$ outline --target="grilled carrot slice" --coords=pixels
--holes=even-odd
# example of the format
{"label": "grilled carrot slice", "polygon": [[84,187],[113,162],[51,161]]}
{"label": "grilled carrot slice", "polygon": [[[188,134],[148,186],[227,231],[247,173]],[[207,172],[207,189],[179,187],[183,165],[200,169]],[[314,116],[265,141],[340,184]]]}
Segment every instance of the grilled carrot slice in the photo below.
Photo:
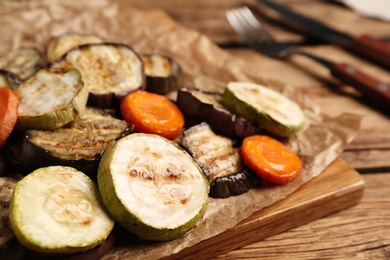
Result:
{"label": "grilled carrot slice", "polygon": [[174,139],[179,136],[183,129],[184,125],[184,118],[182,113],[177,106],[164,96],[146,91],[136,91],[127,95],[121,103],[120,109],[123,117],[127,122],[133,126],[135,131],[140,132],[160,135],[168,139]]}
{"label": "grilled carrot slice", "polygon": [[0,87],[0,148],[2,148],[12,131],[16,123],[18,115],[18,110],[19,98],[17,94],[13,91],[7,87]]}
{"label": "grilled carrot slice", "polygon": [[284,184],[294,179],[299,173],[302,167],[302,161],[297,155],[286,146],[277,140],[265,135],[253,135],[244,139],[241,148],[241,154],[246,165],[258,174],[262,178],[274,183],[280,184]]}

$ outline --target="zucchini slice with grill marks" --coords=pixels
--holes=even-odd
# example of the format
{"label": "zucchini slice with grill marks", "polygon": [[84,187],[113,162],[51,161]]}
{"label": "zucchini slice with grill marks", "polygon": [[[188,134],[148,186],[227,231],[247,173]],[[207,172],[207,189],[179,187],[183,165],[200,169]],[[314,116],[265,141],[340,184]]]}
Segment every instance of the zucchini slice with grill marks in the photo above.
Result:
{"label": "zucchini slice with grill marks", "polygon": [[272,133],[281,136],[289,136],[298,132],[305,125],[305,116],[301,108],[297,103],[276,91],[258,84],[246,82],[229,82],[223,94],[222,101],[225,105],[235,113],[245,118],[251,122],[260,126]]}
{"label": "zucchini slice with grill marks", "polygon": [[50,38],[46,48],[46,57],[47,61],[51,63],[56,59],[64,54],[73,48],[80,45],[94,43],[103,43],[104,39],[92,34],[68,33],[66,33]]}
{"label": "zucchini slice with grill marks", "polygon": [[193,228],[202,214],[208,199],[209,183],[199,167],[188,153],[174,142],[158,135],[150,134],[135,133],[121,139],[105,151],[100,163],[98,173],[98,185],[104,202],[113,217],[124,227],[142,239],[149,240],[163,241],[176,239],[183,236]]}
{"label": "zucchini slice with grill marks", "polygon": [[88,44],[77,46],[54,61],[50,67],[74,67],[80,70],[84,81],[89,90],[89,94],[88,105],[104,108],[117,108],[124,97],[129,93],[133,91],[145,88],[145,78],[143,66],[140,56],[128,45],[113,43],[103,43],[99,44]]}
{"label": "zucchini slice with grill marks", "polygon": [[16,90],[20,98],[17,122],[15,128],[20,131],[28,129],[32,129],[49,130],[56,129],[74,120],[84,113],[88,97],[88,90],[82,81],[82,77],[78,70],[73,68],[59,68],[55,69],[42,69],[20,85]]}
{"label": "zucchini slice with grill marks", "polygon": [[152,92],[163,95],[176,90],[183,87],[184,81],[184,74],[180,65],[176,61],[171,58],[160,54],[154,53],[152,54],[142,54],[141,56],[143,63],[145,71],[146,79],[146,91]]}
{"label": "zucchini slice with grill marks", "polygon": [[42,53],[37,49],[33,47],[23,47],[25,48],[20,48],[12,50],[8,52],[0,57],[0,69],[6,70],[15,74],[22,80],[26,80],[34,74],[45,66],[46,62]]}
{"label": "zucchini slice with grill marks", "polygon": [[212,93],[199,90],[182,88],[178,91],[177,102],[180,109],[185,113],[191,116],[196,116],[202,118],[215,129],[220,131],[229,136],[241,137],[242,138],[251,135],[257,134],[261,132],[261,128],[251,123],[245,119],[229,111],[222,103],[222,95],[218,93]]}
{"label": "zucchini slice with grill marks", "polygon": [[39,130],[29,130],[21,134],[14,134],[11,138],[12,141],[8,143],[6,148],[8,161],[11,163],[15,171],[26,174],[40,167],[55,165],[64,165],[73,167],[83,172],[95,180],[98,166],[103,151],[117,140],[131,133],[131,128],[125,121],[114,117],[108,112],[101,109],[87,107],[85,113],[78,118],[66,125],[58,129],[49,131]]}
{"label": "zucchini slice with grill marks", "polygon": [[28,249],[35,252],[54,254],[71,254],[79,252],[83,252],[96,247],[106,240],[112,231],[115,223],[107,211],[102,201],[97,185],[85,174],[71,167],[59,166],[40,168],[29,174],[16,184],[10,206],[10,212],[9,216],[12,229],[19,242]]}
{"label": "zucchini slice with grill marks", "polygon": [[242,194],[259,185],[261,179],[248,168],[244,164],[239,152],[239,148],[234,146],[234,141],[225,136],[215,134],[211,127],[207,123],[203,122],[184,131],[182,142],[183,147],[190,153],[206,175],[210,183],[210,197],[223,198]]}

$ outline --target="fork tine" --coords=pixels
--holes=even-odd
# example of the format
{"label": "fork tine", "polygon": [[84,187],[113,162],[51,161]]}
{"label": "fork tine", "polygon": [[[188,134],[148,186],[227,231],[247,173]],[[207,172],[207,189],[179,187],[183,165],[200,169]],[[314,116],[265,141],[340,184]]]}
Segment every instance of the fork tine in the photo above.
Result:
{"label": "fork tine", "polygon": [[271,44],[275,42],[272,37],[264,28],[252,12],[247,6],[246,6],[228,11],[226,15],[227,19],[238,34],[247,41],[248,44],[252,45],[267,44]]}

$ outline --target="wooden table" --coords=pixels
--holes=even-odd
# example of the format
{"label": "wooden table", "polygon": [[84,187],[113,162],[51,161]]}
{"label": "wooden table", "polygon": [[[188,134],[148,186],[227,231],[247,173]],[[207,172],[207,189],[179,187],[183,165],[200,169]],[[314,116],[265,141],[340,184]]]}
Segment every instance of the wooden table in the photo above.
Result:
{"label": "wooden table", "polygon": [[[357,113],[363,116],[361,128],[356,138],[347,147],[340,157],[361,174],[366,184],[365,192],[361,202],[357,205],[329,216],[232,251],[218,257],[226,259],[253,258],[264,259],[332,259],[336,258],[347,259],[390,259],[390,118],[377,110],[369,103],[360,97],[355,90],[333,79],[324,68],[311,61],[301,57],[292,57],[286,61],[274,60],[252,50],[245,46],[229,25],[224,15],[228,9],[240,6],[243,3],[254,4],[254,1],[214,0],[193,0],[181,1],[167,0],[158,2],[150,0],[127,0],[130,4],[141,9],[159,8],[164,10],[180,23],[188,28],[199,31],[240,59],[246,60],[259,68],[259,72],[266,77],[278,79],[291,84],[315,101],[323,109],[324,113],[335,116],[343,112]],[[292,7],[307,15],[315,16],[331,25],[354,35],[369,32],[374,35],[385,39],[390,38],[390,23],[361,16],[343,6],[324,1],[312,1],[308,0],[294,1],[284,1]],[[357,65],[368,73],[386,82],[390,82],[390,72],[337,47],[326,44],[304,47],[304,48],[318,54],[323,54],[335,61],[347,61]],[[271,24],[277,38],[298,40],[302,37]]]}

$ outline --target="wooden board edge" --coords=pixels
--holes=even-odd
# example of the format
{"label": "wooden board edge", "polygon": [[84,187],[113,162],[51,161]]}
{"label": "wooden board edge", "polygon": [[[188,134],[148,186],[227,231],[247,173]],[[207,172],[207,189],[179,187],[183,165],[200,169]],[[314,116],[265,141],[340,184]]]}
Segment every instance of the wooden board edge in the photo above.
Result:
{"label": "wooden board edge", "polygon": [[340,211],[359,203],[364,193],[365,184],[361,176],[352,168],[341,159],[337,158],[325,171],[318,176],[301,187],[295,192],[286,198],[254,214],[237,225],[216,236],[203,241],[168,257],[165,259],[183,259],[188,258],[195,259],[208,259],[241,247],[264,239]]}

